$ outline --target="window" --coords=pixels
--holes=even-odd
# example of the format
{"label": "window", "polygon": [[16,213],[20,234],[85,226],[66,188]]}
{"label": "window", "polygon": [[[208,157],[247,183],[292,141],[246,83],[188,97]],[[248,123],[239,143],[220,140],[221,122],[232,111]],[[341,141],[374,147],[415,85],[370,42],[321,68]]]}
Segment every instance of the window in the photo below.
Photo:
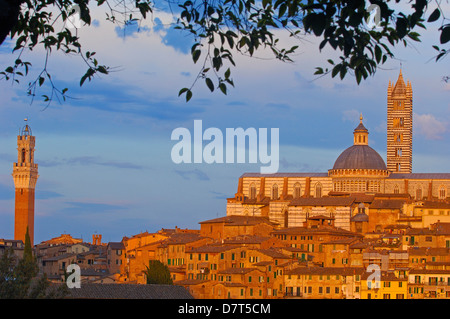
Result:
{"label": "window", "polygon": [[294,189],[293,196],[295,198],[300,198],[301,196],[301,187],[299,183],[297,183],[294,185]]}
{"label": "window", "polygon": [[256,186],[253,184],[250,185],[249,195],[250,199],[256,199]]}
{"label": "window", "polygon": [[445,199],[446,197],[446,188],[444,186],[440,186],[439,191],[439,199]]}
{"label": "window", "polygon": [[397,142],[403,142],[403,134],[401,133],[396,133],[394,136],[394,141]]}
{"label": "window", "polygon": [[315,187],[315,197],[322,197],[322,187],[321,183],[317,183]]}
{"label": "window", "polygon": [[405,105],[401,102],[403,101],[396,101],[398,100],[394,101],[394,110],[403,110],[404,106]]}
{"label": "window", "polygon": [[399,187],[400,186],[396,185],[394,187],[394,194],[399,194]]}
{"label": "window", "polygon": [[422,188],[420,185],[416,190],[416,200],[422,200]]}
{"label": "window", "polygon": [[278,185],[276,184],[275,183],[272,187],[272,198],[273,200],[277,200],[278,198]]}

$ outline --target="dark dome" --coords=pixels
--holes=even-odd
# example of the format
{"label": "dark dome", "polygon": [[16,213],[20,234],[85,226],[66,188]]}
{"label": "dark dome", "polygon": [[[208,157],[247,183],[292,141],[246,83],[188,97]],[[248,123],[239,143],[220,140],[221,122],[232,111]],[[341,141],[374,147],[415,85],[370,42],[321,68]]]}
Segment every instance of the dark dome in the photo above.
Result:
{"label": "dark dome", "polygon": [[384,161],[380,155],[373,149],[367,145],[353,145],[342,152],[335,162],[333,169],[369,169],[386,170],[386,165]]}

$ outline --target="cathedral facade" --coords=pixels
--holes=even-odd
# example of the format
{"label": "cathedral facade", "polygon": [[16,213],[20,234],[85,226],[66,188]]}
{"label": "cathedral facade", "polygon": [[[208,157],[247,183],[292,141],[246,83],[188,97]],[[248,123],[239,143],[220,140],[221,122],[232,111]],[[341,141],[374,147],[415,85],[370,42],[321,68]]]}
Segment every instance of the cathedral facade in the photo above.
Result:
{"label": "cathedral facade", "polygon": [[272,222],[277,223],[280,228],[293,227],[303,227],[308,220],[315,217],[348,231],[377,231],[391,225],[403,225],[417,227],[427,227],[434,222],[450,222],[450,173],[412,173],[412,88],[410,82],[405,83],[401,71],[395,85],[389,82],[387,96],[387,162],[369,145],[368,132],[364,125],[362,115],[359,124],[353,132],[353,145],[342,152],[336,160],[333,167],[326,172],[320,173],[281,173],[271,174],[245,173],[239,179],[237,192],[234,197],[227,199],[227,215],[255,216],[266,217]]}

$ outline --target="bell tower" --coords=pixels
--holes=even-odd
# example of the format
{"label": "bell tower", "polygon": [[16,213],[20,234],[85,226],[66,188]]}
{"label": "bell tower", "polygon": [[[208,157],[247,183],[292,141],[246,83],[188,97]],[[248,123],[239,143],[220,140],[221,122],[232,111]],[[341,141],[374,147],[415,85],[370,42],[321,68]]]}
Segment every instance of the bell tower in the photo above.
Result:
{"label": "bell tower", "polygon": [[33,247],[34,239],[34,219],[35,197],[35,188],[38,177],[38,165],[34,163],[35,140],[35,136],[32,135],[31,128],[26,124],[22,129],[19,136],[17,136],[17,143],[18,157],[17,162],[13,164],[13,176],[15,187],[15,223],[14,240],[22,240],[25,244],[25,237],[27,229],[28,228],[31,244]]}
{"label": "bell tower", "polygon": [[387,169],[394,173],[412,173],[412,126],[413,122],[412,101],[413,100],[411,82],[404,83],[401,69],[397,82],[393,86],[389,80],[387,96]]}

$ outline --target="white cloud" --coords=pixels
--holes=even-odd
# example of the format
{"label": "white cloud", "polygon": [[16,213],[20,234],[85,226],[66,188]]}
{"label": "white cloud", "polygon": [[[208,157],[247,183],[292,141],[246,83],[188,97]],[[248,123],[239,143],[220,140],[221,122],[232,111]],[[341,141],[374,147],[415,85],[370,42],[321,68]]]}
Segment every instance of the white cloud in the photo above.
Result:
{"label": "white cloud", "polygon": [[447,123],[444,122],[437,119],[431,114],[418,114],[414,113],[414,119],[415,127],[417,130],[417,134],[424,135],[426,139],[433,140],[441,139],[444,137],[442,136],[447,130]]}

